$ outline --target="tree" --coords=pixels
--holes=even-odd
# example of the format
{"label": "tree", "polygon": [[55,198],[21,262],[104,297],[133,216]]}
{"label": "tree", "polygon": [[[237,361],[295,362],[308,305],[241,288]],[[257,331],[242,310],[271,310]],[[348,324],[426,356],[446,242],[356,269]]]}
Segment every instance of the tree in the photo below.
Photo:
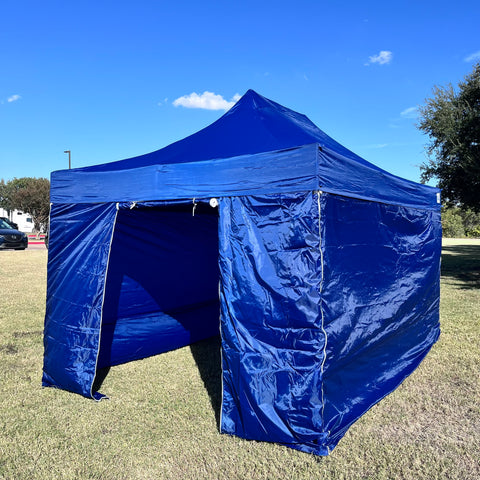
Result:
{"label": "tree", "polygon": [[0,208],[2,208],[9,211],[13,209],[11,204],[10,197],[10,188],[9,181],[7,184],[2,178],[0,181]]}
{"label": "tree", "polygon": [[471,210],[463,208],[442,206],[442,222],[443,236],[451,238],[460,238],[465,237],[476,238],[480,238],[480,213],[476,213]]}
{"label": "tree", "polygon": [[451,238],[460,238],[465,237],[465,231],[461,216],[459,212],[459,209],[455,207],[451,208],[447,208],[443,207],[442,210],[442,233],[444,237]]}
{"label": "tree", "polygon": [[16,178],[7,182],[2,179],[0,182],[0,206],[6,209],[11,210],[17,209],[32,216],[35,229],[39,230],[41,225],[46,225],[48,221],[50,206],[49,199],[50,183],[48,179],[44,178],[23,177],[18,179]]}
{"label": "tree", "polygon": [[466,237],[480,238],[480,213],[476,213],[471,210],[467,209],[468,210],[462,209],[460,213],[462,217],[462,222],[464,226]]}
{"label": "tree", "polygon": [[476,212],[480,212],[480,62],[474,66],[473,72],[465,77],[464,81],[459,83],[457,92],[451,84],[446,87],[434,87],[434,97],[426,100],[426,105],[419,108],[420,116],[418,128],[430,137],[431,141],[427,148],[429,160],[421,166],[423,183],[433,178],[437,180],[437,186],[443,190],[443,197],[446,203],[452,205],[459,205],[465,208],[470,208]]}

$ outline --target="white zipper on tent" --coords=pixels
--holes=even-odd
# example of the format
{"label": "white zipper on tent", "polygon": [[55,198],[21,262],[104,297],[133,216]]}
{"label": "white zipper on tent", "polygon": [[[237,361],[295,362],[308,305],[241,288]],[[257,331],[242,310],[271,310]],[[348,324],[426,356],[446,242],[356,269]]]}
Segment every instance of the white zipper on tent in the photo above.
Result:
{"label": "white zipper on tent", "polygon": [[220,347],[221,379],[221,397],[220,410],[219,429],[221,433],[222,428],[223,412],[224,392],[223,373],[224,375],[223,368],[223,349],[222,334],[221,311],[221,303],[220,305],[221,297],[220,293],[221,291],[221,281],[219,278],[218,287],[218,294],[220,307],[219,320],[220,343]]}
{"label": "white zipper on tent", "polygon": [[109,248],[103,287],[102,300],[101,312],[99,330],[99,335],[97,352],[95,364],[94,377],[93,381],[90,387],[90,394],[91,398],[94,398],[93,393],[93,387],[96,375],[97,375],[97,368],[101,342],[101,337],[103,318],[103,312],[104,306],[106,285],[109,267],[111,250],[112,249],[113,237],[115,230],[119,208],[119,202],[116,205],[116,211],[113,223],[111,235],[110,237]]}
{"label": "white zipper on tent", "polygon": [[[327,334],[324,325],[324,314],[322,306],[322,298],[324,274],[324,264],[322,239],[321,224],[321,203],[320,199],[323,192],[321,191],[317,191],[318,221],[319,219],[319,247],[320,253],[321,273],[319,290],[320,296],[321,329],[325,339],[324,343],[323,352],[323,357],[321,365],[321,376],[322,380],[321,387],[321,391],[322,411],[321,415],[322,421],[322,429],[324,426],[324,408],[325,404],[324,399],[324,390],[323,383],[324,366],[326,359],[327,338]],[[330,454],[330,448],[327,445],[327,450]]]}
{"label": "white zipper on tent", "polygon": [[[220,344],[221,382],[221,399],[220,408],[219,429],[221,433],[222,427],[223,414],[224,392],[224,387],[223,378],[224,374],[223,367],[223,355],[222,324],[221,319],[222,321],[221,314],[221,276],[220,274],[218,285],[218,295],[220,311],[219,312],[219,322]],[[216,203],[215,207],[218,206],[218,222],[221,222],[220,215],[220,210],[219,199],[215,199]],[[212,200],[210,200],[210,204],[213,208]],[[219,229],[217,227],[217,232]]]}

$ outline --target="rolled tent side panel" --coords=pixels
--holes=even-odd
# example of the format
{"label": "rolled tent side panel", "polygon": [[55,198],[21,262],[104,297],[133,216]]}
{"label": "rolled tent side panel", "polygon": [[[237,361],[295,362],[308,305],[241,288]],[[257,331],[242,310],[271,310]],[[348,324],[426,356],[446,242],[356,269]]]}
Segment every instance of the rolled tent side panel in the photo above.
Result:
{"label": "rolled tent side panel", "polygon": [[245,438],[280,443],[303,451],[324,455],[328,453],[324,444],[325,436],[323,429],[322,374],[325,343],[320,306],[321,263],[317,193],[309,193],[222,198],[220,202],[219,237],[223,393],[220,431]]}
{"label": "rolled tent side panel", "polygon": [[324,382],[325,404],[324,417],[329,443],[333,448],[343,436],[350,425],[381,399],[396,388],[419,364],[439,337],[439,292],[441,237],[440,210],[430,208],[421,209],[390,205],[327,194],[321,196],[322,238],[324,257],[324,277],[322,297],[327,344]]}
{"label": "rolled tent side panel", "polygon": [[44,361],[42,385],[62,388],[89,397],[94,396],[91,390],[95,376],[105,282],[111,241],[117,211],[116,204],[80,204],[52,205],[50,220],[50,244],[47,275],[47,297],[44,340]]}

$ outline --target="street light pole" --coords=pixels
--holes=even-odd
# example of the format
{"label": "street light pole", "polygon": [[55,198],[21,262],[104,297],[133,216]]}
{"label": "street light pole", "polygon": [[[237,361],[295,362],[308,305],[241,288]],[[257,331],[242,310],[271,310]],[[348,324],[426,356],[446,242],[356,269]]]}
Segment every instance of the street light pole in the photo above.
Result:
{"label": "street light pole", "polygon": [[69,150],[65,151],[64,152],[64,153],[68,153],[69,163],[69,169],[71,169],[71,151]]}

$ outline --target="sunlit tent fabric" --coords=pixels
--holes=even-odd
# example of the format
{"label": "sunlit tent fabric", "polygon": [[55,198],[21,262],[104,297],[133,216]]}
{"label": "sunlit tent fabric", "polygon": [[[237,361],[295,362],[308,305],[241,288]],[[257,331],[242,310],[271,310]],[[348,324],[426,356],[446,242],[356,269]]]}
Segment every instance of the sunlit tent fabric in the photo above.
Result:
{"label": "sunlit tent fabric", "polygon": [[43,383],[98,399],[95,379],[100,369],[172,350],[221,333],[223,382],[220,431],[249,439],[274,442],[317,455],[328,455],[354,421],[395,388],[417,367],[439,336],[439,264],[441,237],[439,191],[392,175],[362,159],[326,135],[306,117],[249,90],[221,119],[191,136],[147,155],[95,166],[51,173],[51,212]]}

